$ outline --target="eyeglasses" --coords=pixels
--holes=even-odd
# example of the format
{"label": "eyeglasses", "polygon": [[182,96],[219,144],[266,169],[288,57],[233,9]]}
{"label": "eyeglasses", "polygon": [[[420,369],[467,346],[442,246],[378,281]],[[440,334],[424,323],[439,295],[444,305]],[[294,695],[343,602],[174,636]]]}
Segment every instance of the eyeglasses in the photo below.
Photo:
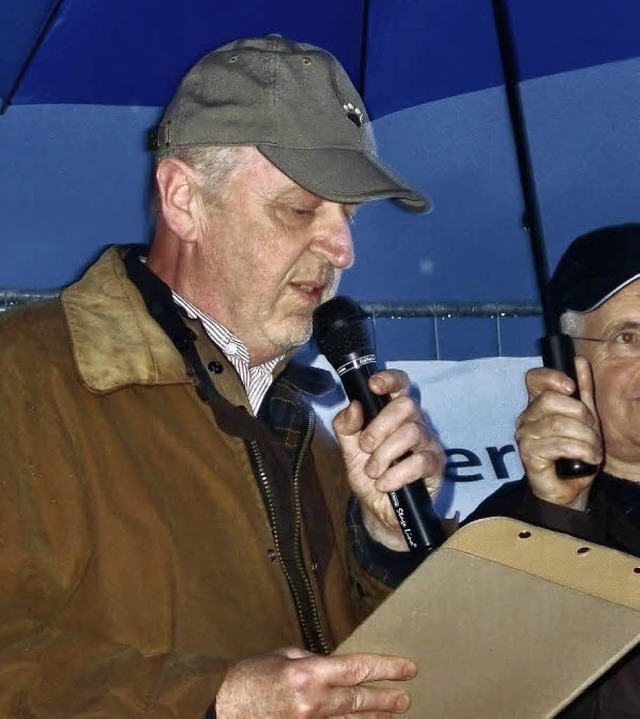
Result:
{"label": "eyeglasses", "polygon": [[571,337],[575,341],[599,342],[604,345],[608,354],[613,357],[617,357],[640,358],[640,327],[636,328],[622,330],[607,338]]}

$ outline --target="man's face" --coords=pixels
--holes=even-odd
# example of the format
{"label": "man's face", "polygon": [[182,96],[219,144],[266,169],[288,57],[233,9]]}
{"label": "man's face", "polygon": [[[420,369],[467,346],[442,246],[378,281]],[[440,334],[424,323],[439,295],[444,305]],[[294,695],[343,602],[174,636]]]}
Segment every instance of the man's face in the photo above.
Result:
{"label": "man's face", "polygon": [[303,189],[282,173],[256,150],[246,149],[246,158],[230,176],[222,204],[208,210],[208,224],[198,248],[198,304],[237,335],[248,347],[252,364],[262,363],[304,343],[310,337],[313,312],[318,305],[335,294],[342,270],[352,265],[354,256],[350,225],[355,206],[327,201]]}
{"label": "man's face", "polygon": [[609,339],[619,343],[617,347],[599,342],[578,342],[577,350],[590,361],[593,372],[597,407],[603,430],[608,468],[640,464],[640,356],[628,350],[631,343],[640,343],[640,280],[636,280],[618,292],[597,309],[584,315],[583,330],[579,333],[584,337]]}

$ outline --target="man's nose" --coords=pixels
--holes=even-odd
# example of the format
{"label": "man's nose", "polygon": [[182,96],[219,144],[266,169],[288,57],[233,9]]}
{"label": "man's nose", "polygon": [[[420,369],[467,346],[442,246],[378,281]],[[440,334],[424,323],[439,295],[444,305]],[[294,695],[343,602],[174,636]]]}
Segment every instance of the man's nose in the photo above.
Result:
{"label": "man's nose", "polygon": [[323,213],[322,220],[318,225],[311,244],[311,250],[321,255],[337,269],[346,269],[354,263],[354,250],[349,217],[345,211],[344,206],[334,203],[327,203],[328,206]]}

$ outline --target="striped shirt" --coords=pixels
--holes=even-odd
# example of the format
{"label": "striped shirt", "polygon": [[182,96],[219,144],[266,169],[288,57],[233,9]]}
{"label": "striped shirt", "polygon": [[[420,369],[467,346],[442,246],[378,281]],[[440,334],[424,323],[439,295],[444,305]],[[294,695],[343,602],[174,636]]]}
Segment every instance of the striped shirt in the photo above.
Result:
{"label": "striped shirt", "polygon": [[174,302],[185,310],[190,319],[199,319],[207,335],[221,350],[237,371],[247,393],[250,405],[255,415],[256,415],[264,397],[273,381],[273,370],[284,355],[259,365],[249,366],[249,353],[247,347],[230,331],[211,317],[172,291]]}

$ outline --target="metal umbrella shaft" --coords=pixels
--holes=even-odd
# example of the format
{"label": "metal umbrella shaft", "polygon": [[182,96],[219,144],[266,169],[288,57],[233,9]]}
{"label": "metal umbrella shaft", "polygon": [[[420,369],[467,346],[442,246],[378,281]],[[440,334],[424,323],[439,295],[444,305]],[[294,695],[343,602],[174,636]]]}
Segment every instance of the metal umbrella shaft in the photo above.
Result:
{"label": "metal umbrella shaft", "polygon": [[[511,21],[506,0],[492,0],[492,5],[505,84],[505,88],[525,208],[524,224],[529,234],[535,273],[540,298],[545,329],[545,335],[540,342],[544,366],[562,371],[573,379],[576,389],[573,396],[579,400],[579,394],[574,359],[574,349],[572,339],[560,331],[559,314],[546,290],[548,282],[548,265],[529,147],[526,127],[519,86],[519,74]],[[595,473],[597,467],[576,459],[562,458],[556,461],[556,471],[559,477],[568,479]]]}

